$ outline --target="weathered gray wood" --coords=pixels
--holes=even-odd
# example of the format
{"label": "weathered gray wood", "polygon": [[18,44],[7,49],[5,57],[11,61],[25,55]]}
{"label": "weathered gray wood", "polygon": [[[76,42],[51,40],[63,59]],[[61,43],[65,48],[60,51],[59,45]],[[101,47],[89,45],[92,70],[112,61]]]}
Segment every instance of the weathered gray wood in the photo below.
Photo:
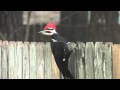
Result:
{"label": "weathered gray wood", "polygon": [[69,46],[70,50],[73,50],[69,58],[68,64],[68,68],[75,79],[76,71],[76,62],[75,55],[76,57],[75,52],[76,44],[75,43],[71,43],[67,46]]}
{"label": "weathered gray wood", "polygon": [[45,42],[44,53],[44,58],[45,66],[45,70],[44,68],[45,72],[44,70],[45,79],[53,79],[52,74],[52,65],[51,67],[52,61],[51,63],[52,59],[52,55],[50,47],[50,43],[48,41],[46,44]]}
{"label": "weathered gray wood", "polygon": [[36,79],[36,72],[37,74],[36,69],[37,71],[36,64],[36,43],[35,42],[31,42],[30,47],[30,79]]}
{"label": "weathered gray wood", "polygon": [[10,41],[12,42],[9,42],[8,51],[9,52],[8,55],[8,67],[9,65],[8,69],[10,69],[8,71],[9,79],[16,79],[17,77],[16,78],[17,74],[17,70],[16,72],[17,68],[16,70],[16,64],[17,64],[15,59],[16,53],[15,51],[16,47],[16,43],[14,41]]}
{"label": "weathered gray wood", "polygon": [[95,79],[103,79],[104,78],[103,67],[103,43],[101,42],[96,42],[95,47],[95,54],[94,67]]}
{"label": "weathered gray wood", "polygon": [[37,44],[37,79],[44,79],[44,57],[43,53],[44,49],[44,43],[40,42],[38,43]]}
{"label": "weathered gray wood", "polygon": [[[61,75],[59,70],[54,59],[54,57],[51,51],[50,43],[49,42],[45,43],[41,42],[38,43],[34,42],[31,43],[27,42],[21,43],[23,42],[18,42],[10,41],[8,44],[8,41],[0,41],[0,78],[5,79],[9,78],[10,79],[22,79],[20,78],[27,79],[45,79],[64,79],[59,76]],[[119,61],[120,52],[119,54],[120,45],[114,45],[114,47],[113,47],[112,43],[107,43],[103,44],[102,42],[97,42],[95,45],[91,42],[86,43],[86,47],[85,44],[81,42],[77,42],[77,44],[73,43],[72,42],[69,46],[69,48],[73,49],[75,46],[75,48],[70,56],[68,65],[69,69],[73,76],[77,79],[112,79],[113,77],[112,72],[114,72],[114,78],[119,78],[119,67],[120,67],[119,63],[120,59]],[[112,59],[114,59],[113,62],[114,65],[112,67]],[[113,54],[113,58],[112,56]]]}
{"label": "weathered gray wood", "polygon": [[25,79],[29,79],[30,75],[29,77],[30,70],[29,65],[30,67],[30,62],[29,53],[30,49],[29,51],[29,42],[24,42],[23,47],[23,62],[22,60],[23,64],[21,65],[23,65],[22,69],[23,67],[23,73],[22,78]]}
{"label": "weathered gray wood", "polygon": [[79,79],[85,79],[85,44],[81,42],[77,42],[76,47],[75,55],[77,56],[75,58],[76,62],[76,78]]}
{"label": "weathered gray wood", "polygon": [[1,63],[2,59],[1,56],[2,58],[2,51],[1,53],[2,49],[2,41],[0,39],[0,79],[3,77],[1,76],[2,70],[2,61]]}
{"label": "weathered gray wood", "polygon": [[51,63],[52,67],[52,75],[53,79],[60,79],[60,72],[58,68],[53,55],[52,56],[52,65]]}
{"label": "weathered gray wood", "polygon": [[73,51],[75,49],[76,45],[76,44],[72,42],[68,42],[68,45],[67,43],[69,50]]}
{"label": "weathered gray wood", "polygon": [[93,42],[88,42],[86,43],[85,54],[85,69],[86,75],[86,79],[94,79],[95,78],[94,73],[94,59],[95,53],[94,46]]}
{"label": "weathered gray wood", "polygon": [[7,79],[8,77],[8,62],[7,64],[8,60],[7,57],[8,59],[8,41],[3,41],[2,46],[2,62],[1,60],[2,64],[2,74],[1,72],[2,76],[2,79]]}
{"label": "weathered gray wood", "polygon": [[103,67],[104,75],[104,79],[112,79],[112,45],[114,44],[110,43],[105,43],[103,50],[104,50],[104,55],[103,53],[104,57],[104,60],[103,65],[104,63]]}
{"label": "weathered gray wood", "polygon": [[30,70],[29,66],[30,68],[30,60],[29,53],[30,55],[29,50],[30,52],[29,47],[29,42],[24,42],[23,47],[23,62],[22,60],[23,64],[22,63],[23,67],[23,73],[22,78],[25,79],[29,79],[30,75],[29,77]]}
{"label": "weathered gray wood", "polygon": [[15,56],[15,60],[16,64],[15,62],[16,72],[16,78],[18,79],[22,79],[22,68],[23,64],[22,66],[22,58],[23,60],[22,56],[23,48],[23,43],[21,42],[16,42],[16,46],[15,50],[16,48]]}

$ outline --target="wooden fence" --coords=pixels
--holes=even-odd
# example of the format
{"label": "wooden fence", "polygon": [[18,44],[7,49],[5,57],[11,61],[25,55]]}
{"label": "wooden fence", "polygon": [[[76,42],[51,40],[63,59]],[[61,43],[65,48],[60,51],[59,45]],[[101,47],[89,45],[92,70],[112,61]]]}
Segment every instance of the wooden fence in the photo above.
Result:
{"label": "wooden fence", "polygon": [[[0,78],[3,79],[62,79],[62,76],[58,69],[54,60],[54,58],[51,51],[50,44],[49,42],[45,43],[41,42],[30,42],[32,43],[26,42],[19,42],[9,41],[11,42],[5,41],[0,41]],[[85,44],[81,42],[77,42],[75,45],[75,43],[71,43],[68,47],[72,48],[76,46],[76,48],[71,55],[69,61],[69,68],[71,72],[75,77],[77,79],[116,79],[120,78],[120,45],[118,44],[113,45],[112,43],[108,42],[109,43],[97,42],[94,45],[92,42],[88,42]]]}

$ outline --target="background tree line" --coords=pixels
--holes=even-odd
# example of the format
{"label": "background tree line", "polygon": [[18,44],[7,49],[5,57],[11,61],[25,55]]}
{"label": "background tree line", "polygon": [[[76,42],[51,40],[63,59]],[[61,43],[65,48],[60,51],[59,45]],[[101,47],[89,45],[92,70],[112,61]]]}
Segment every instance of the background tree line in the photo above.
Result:
{"label": "background tree line", "polygon": [[[61,11],[60,23],[58,24],[57,29],[59,33],[60,34],[69,41],[75,42],[78,41],[87,42],[89,41],[94,42],[98,41],[107,42],[120,43],[120,27],[118,23],[119,17],[119,11]],[[25,11],[0,11],[0,40],[19,41],[38,41],[36,42],[43,41],[49,41],[48,37],[45,37],[38,34],[37,32],[42,29],[44,25],[42,27],[40,24],[30,25],[29,22],[31,15],[32,11],[29,11],[27,21],[27,25],[23,25],[23,12]],[[46,24],[45,22],[44,24]]]}

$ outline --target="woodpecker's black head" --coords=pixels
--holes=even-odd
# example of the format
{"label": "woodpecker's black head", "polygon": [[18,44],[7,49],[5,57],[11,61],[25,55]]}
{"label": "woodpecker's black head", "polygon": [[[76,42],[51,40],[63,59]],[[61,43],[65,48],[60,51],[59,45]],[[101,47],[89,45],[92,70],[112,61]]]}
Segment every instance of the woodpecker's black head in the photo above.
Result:
{"label": "woodpecker's black head", "polygon": [[53,23],[48,23],[45,27],[43,31],[37,32],[40,33],[44,35],[49,36],[50,36],[57,33],[56,30],[56,25]]}

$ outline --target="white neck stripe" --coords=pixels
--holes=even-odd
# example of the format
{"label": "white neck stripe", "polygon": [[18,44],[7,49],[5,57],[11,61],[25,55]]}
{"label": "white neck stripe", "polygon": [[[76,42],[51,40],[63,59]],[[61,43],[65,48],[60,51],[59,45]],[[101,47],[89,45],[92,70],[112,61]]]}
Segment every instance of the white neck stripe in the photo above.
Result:
{"label": "white neck stripe", "polygon": [[53,39],[51,40],[54,42],[59,42],[57,40]]}

